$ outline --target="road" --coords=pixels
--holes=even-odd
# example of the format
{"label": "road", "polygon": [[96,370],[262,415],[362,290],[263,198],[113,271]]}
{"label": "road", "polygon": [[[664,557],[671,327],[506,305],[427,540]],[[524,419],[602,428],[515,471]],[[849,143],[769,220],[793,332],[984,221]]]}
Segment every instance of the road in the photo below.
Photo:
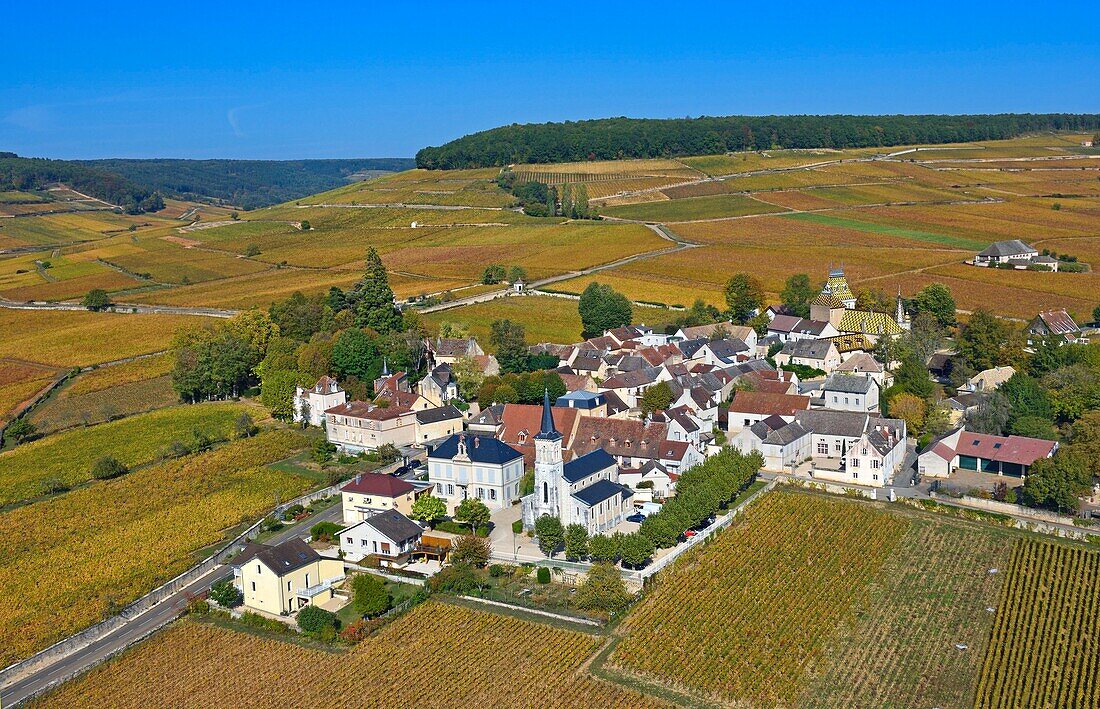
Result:
{"label": "road", "polygon": [[[648,223],[644,225],[665,240],[672,242],[674,246],[634,255],[611,262],[576,271],[571,271],[532,282],[526,285],[527,290],[534,290],[554,283],[620,267],[637,261],[671,254],[702,245],[687,241],[679,237],[662,225]],[[426,314],[478,303],[486,302],[515,293],[510,287],[500,289],[450,301],[418,309],[418,312]]]}
{"label": "road", "polygon": [[[180,614],[186,607],[189,598],[208,587],[215,581],[227,574],[227,567],[219,566],[185,588],[141,614],[114,631],[101,637],[87,646],[0,689],[0,707],[13,707],[49,687],[97,664],[123,648],[149,634]],[[284,530],[264,543],[277,544],[308,532],[308,528],[320,521],[338,521],[343,507],[337,504],[322,512]]]}
{"label": "road", "polygon": [[[234,310],[213,308],[121,303],[114,303],[108,311],[126,314],[135,313],[189,315],[222,318],[231,318],[240,311]],[[86,309],[82,304],[73,302],[53,302],[35,301],[21,302],[0,298],[0,307],[21,310],[41,310],[82,311]]]}

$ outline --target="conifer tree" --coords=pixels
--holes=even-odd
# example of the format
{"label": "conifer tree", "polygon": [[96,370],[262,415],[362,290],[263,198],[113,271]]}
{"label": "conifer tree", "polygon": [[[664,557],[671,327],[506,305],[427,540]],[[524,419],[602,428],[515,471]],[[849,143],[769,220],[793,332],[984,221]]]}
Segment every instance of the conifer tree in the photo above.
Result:
{"label": "conifer tree", "polygon": [[388,277],[381,259],[376,250],[372,246],[367,253],[364,276],[354,287],[356,306],[356,326],[370,328],[382,334],[398,331],[402,326],[402,318],[395,306],[393,292],[388,282]]}

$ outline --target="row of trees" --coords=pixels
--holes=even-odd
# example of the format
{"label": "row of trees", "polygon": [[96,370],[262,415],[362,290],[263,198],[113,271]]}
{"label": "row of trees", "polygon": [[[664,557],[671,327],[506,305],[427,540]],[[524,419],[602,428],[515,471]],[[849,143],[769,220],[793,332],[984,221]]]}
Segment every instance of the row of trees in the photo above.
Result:
{"label": "row of trees", "polygon": [[624,534],[618,531],[612,535],[598,534],[590,537],[585,526],[576,523],[564,526],[559,518],[548,515],[544,515],[536,520],[534,531],[541,551],[551,557],[561,549],[569,561],[589,559],[596,563],[615,563],[619,561],[634,568],[641,567],[649,561],[655,550],[653,542],[640,533]]}
{"label": "row of trees", "polygon": [[516,265],[506,268],[502,265],[497,264],[493,264],[485,267],[482,274],[482,284],[488,285],[497,284],[506,281],[513,283],[527,278],[527,272],[523,267]]}
{"label": "row of trees", "polygon": [[560,191],[554,187],[535,180],[523,181],[510,169],[504,169],[494,180],[503,189],[510,192],[516,199],[517,205],[522,207],[525,215],[538,217],[559,216],[575,219],[599,218],[589,206],[587,188],[585,184],[571,185],[567,184],[560,187]]}
{"label": "row of trees", "polygon": [[522,163],[548,163],[713,154],[735,151],[787,148],[838,148],[871,147],[929,143],[950,143],[1009,138],[1032,132],[1069,130],[1082,131],[1100,129],[1100,114],[1001,114],[997,115],[779,116],[740,116],[669,119],[612,118],[570,122],[504,126],[468,135],[441,146],[421,149],[416,156],[417,167],[432,169],[474,168]]}

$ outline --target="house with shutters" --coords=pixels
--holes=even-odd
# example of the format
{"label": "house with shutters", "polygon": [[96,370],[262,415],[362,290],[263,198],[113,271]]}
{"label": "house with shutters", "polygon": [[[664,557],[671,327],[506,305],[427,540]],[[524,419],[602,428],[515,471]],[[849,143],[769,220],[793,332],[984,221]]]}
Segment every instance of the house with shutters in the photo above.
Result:
{"label": "house with shutters", "polygon": [[770,415],[740,430],[730,440],[730,445],[744,453],[759,452],[764,459],[763,470],[777,472],[788,471],[810,458],[811,442],[811,432],[800,424],[777,415]]}
{"label": "house with shutters", "polygon": [[460,433],[450,437],[428,453],[428,479],[433,489],[432,494],[446,502],[449,515],[466,498],[480,499],[491,511],[506,509],[520,498],[519,489],[524,470],[523,454],[505,443],[489,436]]}
{"label": "house with shutters", "polygon": [[356,523],[379,512],[390,510],[396,510],[406,514],[411,514],[412,506],[419,492],[411,483],[389,474],[373,473],[361,473],[341,487],[342,509],[342,519],[345,524]]}
{"label": "house with shutters", "polygon": [[353,453],[376,450],[387,443],[398,447],[409,446],[416,442],[417,420],[415,411],[407,405],[394,401],[382,403],[351,401],[325,410],[327,440],[346,452]]}
{"label": "house with shutters", "polygon": [[844,411],[853,411],[867,413],[878,411],[880,394],[879,386],[876,380],[872,378],[853,374],[845,374],[833,373],[823,382],[821,390],[824,406],[829,409]]}
{"label": "house with shutters", "polygon": [[545,393],[539,432],[535,435],[535,491],[522,499],[522,520],[525,529],[533,529],[537,520],[544,515],[557,517],[563,525],[581,524],[593,535],[609,531],[633,511],[632,491],[618,482],[619,468],[617,460],[599,447],[568,462],[564,461],[563,436],[556,430],[550,404],[549,395]]}
{"label": "house with shutters", "polygon": [[345,579],[342,560],[322,557],[300,538],[293,538],[278,545],[246,543],[241,550],[229,563],[233,571],[233,582],[243,594],[243,604],[246,609],[277,615],[291,615],[307,605],[318,605],[334,597],[334,591]]}
{"label": "house with shutters", "polygon": [[1056,441],[1011,435],[1006,437],[970,432],[960,427],[930,442],[918,456],[918,470],[921,477],[946,478],[959,469],[1024,478],[1036,460],[1053,457],[1059,446]]}
{"label": "house with shutters", "polygon": [[314,426],[321,426],[325,421],[325,412],[331,408],[347,402],[347,395],[336,380],[327,376],[322,376],[311,388],[296,387],[293,403],[293,420],[298,423],[305,421]]}
{"label": "house with shutters", "polygon": [[895,474],[900,471],[906,452],[906,433],[904,421],[894,419],[878,419],[870,418],[864,431],[846,450],[842,459],[843,465],[838,467],[828,466],[814,466],[812,474],[814,478],[874,487],[882,487],[893,482]]}
{"label": "house with shutters", "polygon": [[407,565],[424,532],[423,528],[404,514],[394,509],[377,512],[342,530],[339,534],[339,545],[345,559],[357,564],[369,556],[377,559],[379,566],[393,568]]}
{"label": "house with shutters", "polygon": [[858,351],[851,354],[834,370],[834,374],[855,375],[867,377],[875,380],[879,387],[880,391],[888,386],[892,379],[883,364],[877,361],[870,353]]}

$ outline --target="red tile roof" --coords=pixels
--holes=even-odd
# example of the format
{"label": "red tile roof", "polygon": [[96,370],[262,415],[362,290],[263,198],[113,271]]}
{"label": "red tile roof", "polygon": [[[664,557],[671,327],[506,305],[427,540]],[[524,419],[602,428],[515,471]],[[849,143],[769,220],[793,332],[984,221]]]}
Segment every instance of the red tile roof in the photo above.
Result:
{"label": "red tile roof", "polygon": [[408,482],[392,475],[373,473],[368,473],[361,475],[349,482],[341,488],[342,492],[356,493],[394,498],[414,491],[415,487]]}
{"label": "red tile roof", "polygon": [[752,391],[737,391],[729,407],[729,411],[767,415],[775,414],[780,415],[793,415],[798,411],[810,409],[810,397],[804,396]]}
{"label": "red tile roof", "polygon": [[963,431],[960,436],[955,450],[956,454],[981,458],[986,460],[1030,466],[1035,460],[1051,456],[1057,444],[1053,441],[1019,436],[1004,437]]}
{"label": "red tile roof", "polygon": [[[541,424],[542,405],[506,404],[502,414],[502,424],[497,438],[523,453],[526,465],[533,465],[535,450],[534,445],[535,437],[539,432]],[[564,447],[568,449],[573,440],[580,414],[578,409],[563,407],[552,407],[551,411],[556,429],[562,434]]]}
{"label": "red tile roof", "polygon": [[327,409],[325,413],[356,418],[380,421],[391,420],[413,412],[406,406],[392,404],[384,407],[375,405],[374,403],[358,401],[352,401]]}

